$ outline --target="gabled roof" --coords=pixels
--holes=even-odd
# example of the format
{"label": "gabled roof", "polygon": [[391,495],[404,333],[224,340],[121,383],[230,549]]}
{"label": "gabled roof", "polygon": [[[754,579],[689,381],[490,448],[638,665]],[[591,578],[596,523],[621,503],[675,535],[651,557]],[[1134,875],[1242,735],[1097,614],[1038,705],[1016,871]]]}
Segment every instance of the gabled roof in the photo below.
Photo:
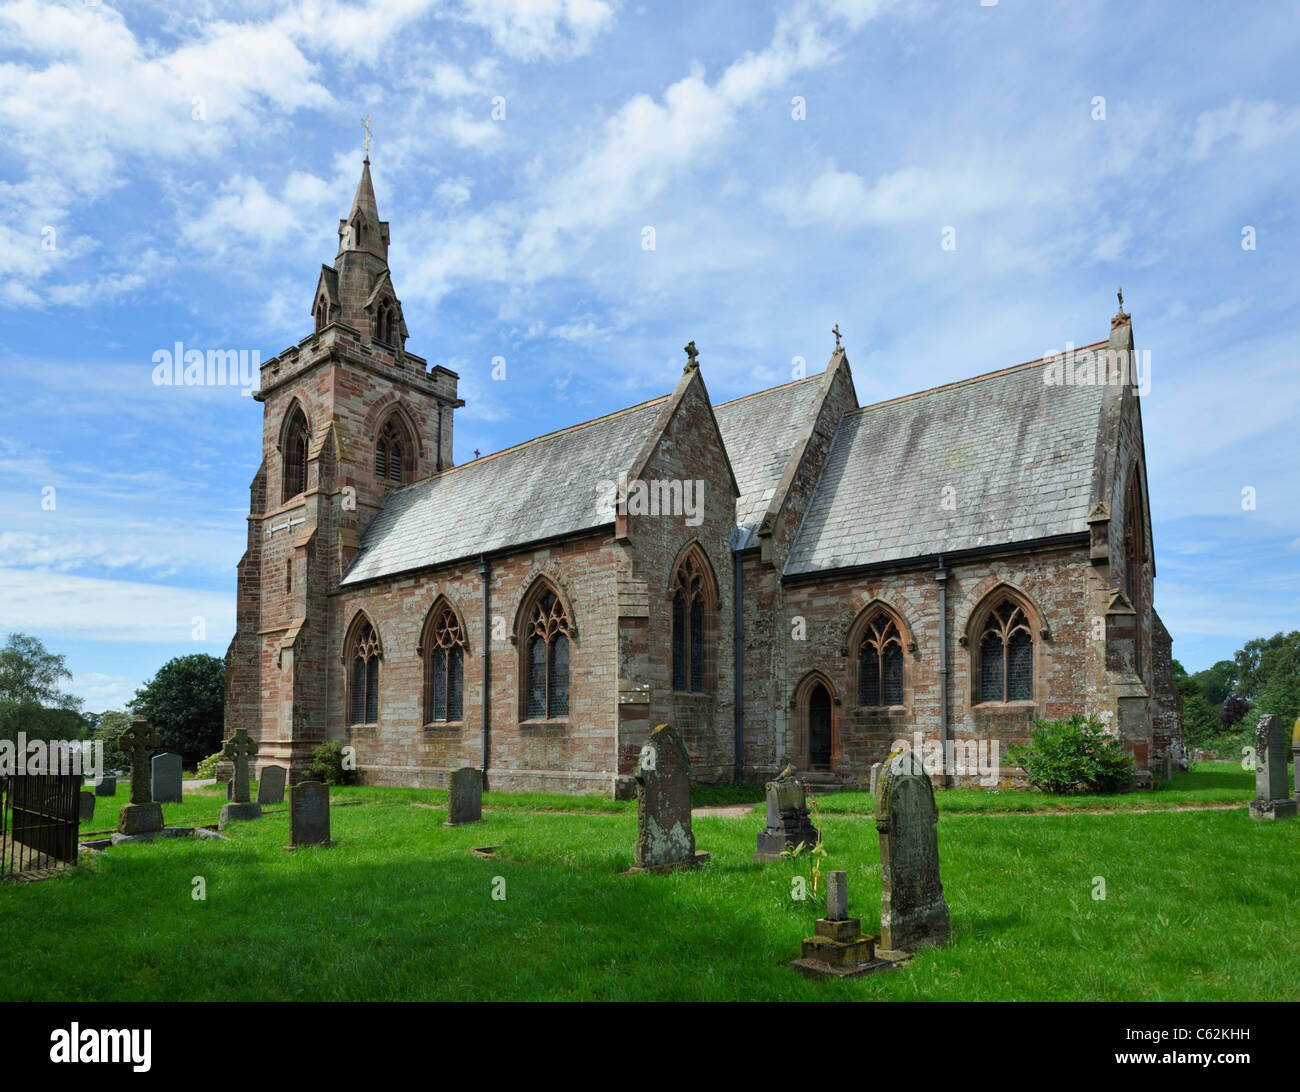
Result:
{"label": "gabled roof", "polygon": [[714,411],[740,492],[736,505],[737,536],[733,543],[735,549],[744,549],[753,544],[755,534],[779,483],[793,449],[801,436],[819,391],[822,373],[740,398],[714,407]]}
{"label": "gabled roof", "polygon": [[[1047,362],[1038,360],[846,413],[837,431],[807,511],[785,563],[787,577],[1086,532],[1094,458],[1105,386],[1048,385],[1045,381]],[[1074,350],[1078,353],[1106,347],[1104,342]]]}
{"label": "gabled roof", "polygon": [[598,489],[598,483],[616,481],[620,472],[627,472],[655,427],[665,396],[535,439],[445,471],[390,494],[364,533],[359,551],[340,583],[344,586],[613,524],[613,491]]}

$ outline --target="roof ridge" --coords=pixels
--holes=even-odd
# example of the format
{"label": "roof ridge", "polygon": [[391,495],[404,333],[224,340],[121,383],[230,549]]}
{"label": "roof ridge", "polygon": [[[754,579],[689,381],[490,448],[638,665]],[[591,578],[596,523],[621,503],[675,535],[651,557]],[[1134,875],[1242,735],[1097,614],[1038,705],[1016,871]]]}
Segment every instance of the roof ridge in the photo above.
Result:
{"label": "roof ridge", "polygon": [[749,399],[819,379],[826,374],[825,370],[798,380],[793,380],[741,396],[713,406],[715,410]]}
{"label": "roof ridge", "polygon": [[538,443],[553,439],[567,433],[571,433],[595,424],[639,410],[666,400],[670,395],[662,395],[657,397],[540,435],[461,464],[449,467],[434,473],[393,491],[390,495],[403,493],[417,486],[467,468],[480,465]]}
{"label": "roof ridge", "polygon": [[[1007,366],[974,376],[869,404],[847,412],[845,416],[863,413],[869,410],[972,384],[1041,365],[1047,361],[1047,357],[1043,356],[1018,364]],[[1069,353],[1074,354],[1103,347],[1109,344],[1108,340],[1103,340],[1071,349]]]}

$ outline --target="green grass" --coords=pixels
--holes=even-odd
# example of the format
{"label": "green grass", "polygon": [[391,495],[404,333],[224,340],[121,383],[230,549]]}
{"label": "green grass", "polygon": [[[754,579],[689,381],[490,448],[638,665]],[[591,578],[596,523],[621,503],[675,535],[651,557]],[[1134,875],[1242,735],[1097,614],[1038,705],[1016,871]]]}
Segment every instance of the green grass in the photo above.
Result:
{"label": "green grass", "polygon": [[[950,948],[922,953],[909,968],[862,980],[809,983],[785,967],[821,910],[790,897],[796,862],[750,863],[759,817],[695,819],[696,844],[714,857],[696,873],[630,876],[636,816],[623,805],[604,814],[525,806],[500,807],[475,826],[444,829],[445,811],[407,805],[446,799],[432,790],[342,788],[331,816],[336,848],[286,852],[287,812],[230,827],[231,841],[184,839],[115,847],[92,861],[37,884],[0,884],[2,1000],[637,999],[1020,999],[1169,1000],[1299,998],[1300,935],[1292,923],[1300,886],[1300,822],[1253,823],[1245,809],[1141,814],[959,814],[940,793],[942,872],[955,935]],[[822,808],[829,865],[849,871],[850,909],[870,932],[879,926],[880,874],[875,825],[867,815],[833,814]],[[1150,795],[1173,799],[1230,789],[1242,805],[1248,795],[1231,772],[1211,767]],[[163,807],[171,824],[186,822],[187,808],[214,817],[224,796]],[[497,859],[477,859],[468,849],[500,845]],[[206,882],[206,901],[191,898],[195,876]],[[1097,876],[1105,878],[1106,901],[1091,897]],[[506,899],[492,899],[494,877],[504,878]]]}

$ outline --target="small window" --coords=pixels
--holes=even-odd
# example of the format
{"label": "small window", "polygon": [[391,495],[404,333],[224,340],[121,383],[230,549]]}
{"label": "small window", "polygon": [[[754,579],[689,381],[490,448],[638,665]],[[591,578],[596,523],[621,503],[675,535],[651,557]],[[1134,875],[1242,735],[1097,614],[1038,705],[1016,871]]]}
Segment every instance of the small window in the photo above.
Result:
{"label": "small window", "polygon": [[404,479],[404,459],[407,446],[403,432],[398,426],[396,421],[391,416],[382,429],[376,445],[375,458],[375,476],[379,479],[400,484]]}
{"label": "small window", "polygon": [[353,641],[351,681],[351,723],[355,725],[374,725],[378,720],[379,641],[373,627],[367,620],[358,629]]}
{"label": "small window", "polygon": [[1033,701],[1033,638],[1028,619],[1023,609],[1010,599],[1004,599],[989,614],[983,626],[978,646],[978,701],[983,702]]}
{"label": "small window", "polygon": [[708,658],[713,603],[712,586],[704,559],[693,547],[679,565],[674,581],[672,603],[672,683],[674,691],[684,693],[701,693],[706,691],[708,679]]}

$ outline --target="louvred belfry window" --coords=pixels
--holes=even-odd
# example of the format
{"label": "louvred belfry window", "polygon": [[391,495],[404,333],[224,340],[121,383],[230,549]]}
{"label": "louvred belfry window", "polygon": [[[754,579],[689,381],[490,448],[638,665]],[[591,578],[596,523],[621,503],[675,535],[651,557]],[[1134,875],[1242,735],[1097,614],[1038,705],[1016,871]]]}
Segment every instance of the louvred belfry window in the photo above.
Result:
{"label": "louvred belfry window", "polygon": [[864,633],[859,651],[859,705],[865,707],[880,707],[903,705],[903,647],[897,624],[888,615],[880,614],[869,623]]}
{"label": "louvred belfry window", "polygon": [[988,616],[984,624],[979,644],[979,702],[1029,701],[1033,699],[1033,640],[1029,622],[1023,609],[1008,599],[1002,601]]}
{"label": "louvred belfry window", "polygon": [[425,723],[460,722],[463,718],[464,639],[459,619],[450,606],[442,606],[434,617],[426,634],[424,653],[424,697]]}
{"label": "louvred belfry window", "polygon": [[283,476],[282,481],[282,500],[286,501],[305,492],[307,485],[308,437],[307,420],[299,407],[295,407],[285,431],[282,447]]}
{"label": "louvred belfry window", "polygon": [[405,451],[404,436],[394,420],[390,418],[383,427],[376,445],[375,462],[375,474],[378,479],[399,483],[403,481],[403,462]]}
{"label": "louvred belfry window", "polygon": [[353,654],[351,658],[351,724],[366,725],[376,724],[378,719],[378,688],[380,651],[378,637],[368,620],[358,628],[353,643]]}
{"label": "louvred belfry window", "polygon": [[707,668],[709,613],[712,604],[711,585],[706,576],[702,561],[692,552],[685,557],[679,566],[674,581],[672,601],[672,662],[673,690],[682,693],[705,693],[708,674]]}
{"label": "louvred belfry window", "polygon": [[524,633],[526,676],[526,715],[528,719],[566,718],[569,713],[569,642],[570,622],[563,605],[553,591],[546,591],[531,608]]}

